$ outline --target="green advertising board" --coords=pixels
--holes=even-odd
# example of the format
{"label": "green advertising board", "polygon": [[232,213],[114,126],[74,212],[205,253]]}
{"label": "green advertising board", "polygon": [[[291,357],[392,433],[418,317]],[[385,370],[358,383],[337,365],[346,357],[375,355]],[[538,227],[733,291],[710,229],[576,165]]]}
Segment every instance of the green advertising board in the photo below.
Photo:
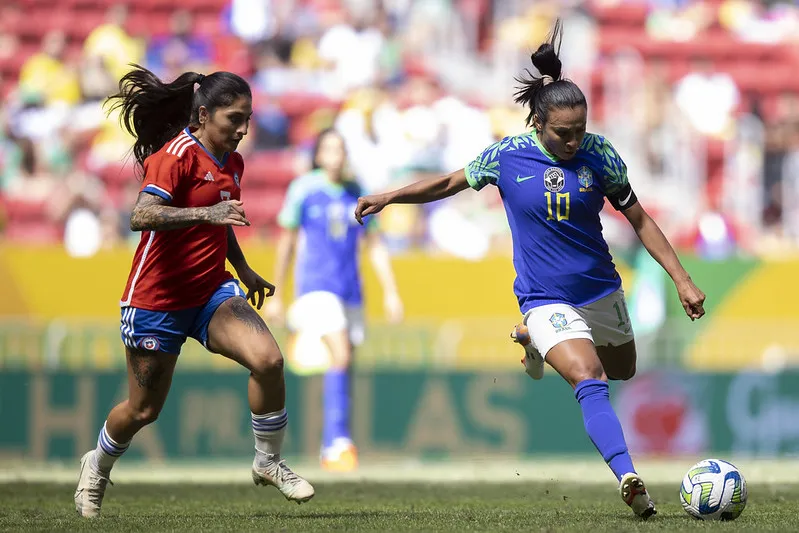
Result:
{"label": "green advertising board", "polygon": [[[581,414],[569,386],[552,374],[535,383],[523,373],[409,372],[382,372],[356,375],[353,383],[353,432],[363,458],[391,455],[434,457],[482,454],[512,455],[590,453],[594,449],[584,432]],[[708,451],[764,455],[795,454],[799,449],[799,373],[765,374],[693,374],[681,372],[641,374],[629,382],[614,385],[612,395],[631,449],[636,453],[678,454]],[[41,460],[74,458],[95,445],[96,435],[109,409],[126,395],[127,380],[122,373],[50,373],[6,371],[0,374],[0,457]],[[155,460],[177,458],[236,458],[250,455],[253,446],[246,396],[246,372],[180,372],[176,373],[169,399],[158,421],[136,437],[129,456]],[[290,420],[286,449],[290,455],[317,456],[322,422],[322,378],[289,376],[287,385]]]}

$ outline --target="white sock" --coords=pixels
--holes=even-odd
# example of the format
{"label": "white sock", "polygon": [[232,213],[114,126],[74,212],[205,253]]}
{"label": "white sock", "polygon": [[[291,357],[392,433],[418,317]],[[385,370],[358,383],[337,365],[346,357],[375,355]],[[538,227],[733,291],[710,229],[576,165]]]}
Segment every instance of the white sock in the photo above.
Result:
{"label": "white sock", "polygon": [[258,415],[251,412],[253,430],[255,439],[256,460],[262,461],[273,460],[279,458],[287,424],[288,419],[286,409],[284,408],[279,411]]}
{"label": "white sock", "polygon": [[130,442],[121,444],[112,439],[109,435],[106,428],[105,422],[98,436],[97,445],[91,466],[98,472],[107,475],[109,474],[114,464],[129,447]]}

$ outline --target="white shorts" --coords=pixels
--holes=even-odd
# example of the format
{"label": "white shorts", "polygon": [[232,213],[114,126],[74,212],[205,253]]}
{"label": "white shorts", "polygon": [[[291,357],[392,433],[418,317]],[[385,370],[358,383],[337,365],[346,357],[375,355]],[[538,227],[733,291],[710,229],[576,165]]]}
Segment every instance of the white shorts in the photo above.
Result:
{"label": "white shorts", "polygon": [[618,346],[634,340],[632,327],[622,288],[597,301],[582,307],[575,307],[565,304],[550,304],[534,308],[527,312],[524,317],[533,345],[544,358],[551,348],[565,340],[582,338],[590,340],[597,346]]}
{"label": "white shorts", "polygon": [[345,304],[340,297],[332,293],[323,291],[314,291],[303,295],[293,302],[287,313],[287,324],[290,330],[299,333],[321,337],[342,330],[347,330],[352,344],[356,346],[362,344],[364,340],[365,331],[363,311],[362,307]]}

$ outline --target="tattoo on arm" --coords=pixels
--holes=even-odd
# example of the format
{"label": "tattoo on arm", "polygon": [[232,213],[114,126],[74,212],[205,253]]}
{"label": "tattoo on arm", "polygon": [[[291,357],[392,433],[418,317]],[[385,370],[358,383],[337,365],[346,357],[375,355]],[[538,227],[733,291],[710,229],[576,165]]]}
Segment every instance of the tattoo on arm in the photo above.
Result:
{"label": "tattoo on arm", "polygon": [[139,387],[152,391],[157,391],[166,372],[166,366],[158,360],[159,354],[155,353],[144,353],[133,351],[129,351],[129,357],[130,365]]}
{"label": "tattoo on arm", "polygon": [[130,230],[135,231],[172,230],[201,224],[207,222],[207,208],[183,208],[169,206],[167,200],[153,194],[141,192],[131,215]]}
{"label": "tattoo on arm", "polygon": [[235,298],[231,303],[230,309],[235,318],[241,321],[250,327],[254,331],[258,333],[265,333],[269,331],[265,323],[259,314],[243,299],[239,298]]}
{"label": "tattoo on arm", "polygon": [[238,267],[246,262],[244,255],[236,238],[233,228],[228,225],[227,232],[227,259],[234,267],[238,269]]}

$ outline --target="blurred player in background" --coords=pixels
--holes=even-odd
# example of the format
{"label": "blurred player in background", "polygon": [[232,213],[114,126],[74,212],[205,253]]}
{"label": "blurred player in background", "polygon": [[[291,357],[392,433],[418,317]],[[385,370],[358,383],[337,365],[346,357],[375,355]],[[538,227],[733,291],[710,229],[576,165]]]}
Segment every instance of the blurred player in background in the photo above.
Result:
{"label": "blurred player in background", "polygon": [[672,278],[685,311],[692,320],[703,316],[705,295],[695,286],[663,233],[639,203],[628,181],[626,166],[610,142],[596,134],[586,134],[587,102],[581,90],[572,82],[562,78],[560,52],[561,26],[558,20],[548,42],[530,56],[540,75],[518,80],[522,85],[516,95],[516,101],[531,108],[526,123],[533,126],[533,132],[504,139],[490,146],[465,168],[446,176],[421,181],[398,190],[359,199],[355,215],[359,221],[393,203],[426,203],[446,198],[470,187],[478,191],[489,183],[497,186],[504,204],[513,240],[513,262],[517,276],[513,287],[524,319],[512,335],[525,347],[525,371],[536,380],[542,378],[544,359],[572,386],[582,410],[586,432],[619,481],[620,495],[636,514],[646,519],[657,512],[641,478],[635,471],[619,421],[609,400],[608,379],[630,379],[636,370],[636,348],[620,280],[603,235],[599,214],[607,198],[613,207],[625,215],[645,247]]}
{"label": "blurred player in background", "polygon": [[[137,67],[120,79],[120,92],[111,98],[126,129],[137,138],[132,152],[143,171],[143,184],[131,216],[131,230],[143,232],[121,301],[121,333],[127,356],[129,398],[112,409],[98,437],[97,447],[82,456],[79,482],[74,498],[77,512],[84,517],[98,517],[111,469],[140,429],[156,420],[166,400],[178,356],[188,336],[202,343],[208,350],[234,360],[250,371],[248,395],[256,452],[251,474],[256,484],[276,486],[287,499],[303,503],[315,495],[312,486],[289,469],[279,455],[287,423],[282,353],[260,315],[247,302],[248,298],[259,308],[275,288],[248,266],[232,227],[249,225],[239,195],[244,163],[236,148],[247,133],[253,106],[249,83],[233,73],[219,71],[207,76],[188,71],[167,85],[146,69]],[[225,259],[230,261],[248,292],[225,269]]]}
{"label": "blurred player in background", "polygon": [[[349,471],[357,467],[357,452],[351,436],[350,419],[350,371],[353,359],[353,348],[363,342],[364,328],[362,301],[362,287],[358,257],[360,245],[364,242],[370,247],[370,257],[383,290],[386,314],[391,322],[402,320],[403,306],[397,290],[388,252],[374,223],[370,223],[364,228],[354,222],[351,214],[361,193],[361,187],[348,175],[346,150],[343,138],[334,130],[328,129],[318,135],[312,156],[312,171],[291,182],[278,221],[284,230],[278,242],[275,281],[278,291],[266,306],[267,318],[278,323],[287,322],[290,329],[300,335],[310,335],[322,339],[330,355],[330,363],[324,378],[324,418],[321,455],[322,467],[335,471]],[[296,299],[286,315],[280,290],[283,286],[298,242],[295,276]]]}

